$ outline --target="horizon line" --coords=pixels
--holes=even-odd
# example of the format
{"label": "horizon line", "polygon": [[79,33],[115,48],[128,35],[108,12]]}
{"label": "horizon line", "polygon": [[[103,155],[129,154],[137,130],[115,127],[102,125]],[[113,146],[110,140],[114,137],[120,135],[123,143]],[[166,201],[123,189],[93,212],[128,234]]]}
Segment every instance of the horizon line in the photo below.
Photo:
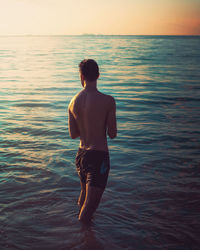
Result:
{"label": "horizon line", "polygon": [[200,34],[159,34],[161,35],[155,34],[94,34],[86,33],[84,34],[6,34],[0,34],[0,37],[17,36],[200,36]]}

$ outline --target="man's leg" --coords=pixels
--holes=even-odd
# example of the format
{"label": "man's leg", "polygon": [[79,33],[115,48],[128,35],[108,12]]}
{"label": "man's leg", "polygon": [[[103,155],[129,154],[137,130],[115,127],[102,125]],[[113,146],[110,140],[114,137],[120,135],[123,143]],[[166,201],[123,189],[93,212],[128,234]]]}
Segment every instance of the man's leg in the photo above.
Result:
{"label": "man's leg", "polygon": [[86,194],[86,183],[85,183],[81,181],[80,180],[81,188],[80,195],[78,200],[78,204],[80,207],[80,211],[84,203]]}
{"label": "man's leg", "polygon": [[86,222],[91,220],[93,214],[97,208],[100,202],[102,195],[104,191],[104,189],[102,188],[91,186],[88,184],[86,184],[86,195],[84,203],[82,207],[79,215],[79,219],[80,221],[84,221]]}

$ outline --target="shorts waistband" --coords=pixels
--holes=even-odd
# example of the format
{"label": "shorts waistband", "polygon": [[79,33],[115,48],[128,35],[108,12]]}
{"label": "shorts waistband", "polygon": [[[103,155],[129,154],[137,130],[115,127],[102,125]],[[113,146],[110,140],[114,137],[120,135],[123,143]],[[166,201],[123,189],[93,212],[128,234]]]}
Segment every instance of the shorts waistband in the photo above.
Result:
{"label": "shorts waistband", "polygon": [[109,151],[98,150],[92,149],[88,149],[80,148],[79,146],[78,151],[79,152],[97,152],[102,153],[109,154]]}

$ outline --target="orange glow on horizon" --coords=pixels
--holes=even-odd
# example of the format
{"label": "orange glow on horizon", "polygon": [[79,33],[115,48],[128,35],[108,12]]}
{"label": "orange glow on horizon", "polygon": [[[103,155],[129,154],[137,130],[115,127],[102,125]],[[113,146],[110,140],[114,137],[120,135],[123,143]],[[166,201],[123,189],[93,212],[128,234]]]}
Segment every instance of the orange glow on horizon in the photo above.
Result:
{"label": "orange glow on horizon", "polygon": [[155,0],[111,0],[107,1],[87,0],[83,1],[79,0],[75,1],[57,0],[59,1],[49,0],[7,0],[0,3],[0,35],[25,35],[29,34],[36,35],[77,35],[85,33],[112,35],[116,34],[127,35],[125,34],[134,35],[200,35],[200,1],[194,0],[163,0],[159,1]]}

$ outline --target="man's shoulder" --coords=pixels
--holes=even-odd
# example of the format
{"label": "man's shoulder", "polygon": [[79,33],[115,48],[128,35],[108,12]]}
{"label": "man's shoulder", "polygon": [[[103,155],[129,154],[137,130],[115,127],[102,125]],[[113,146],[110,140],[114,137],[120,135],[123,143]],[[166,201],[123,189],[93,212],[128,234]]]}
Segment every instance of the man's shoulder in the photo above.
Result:
{"label": "man's shoulder", "polygon": [[113,108],[111,107],[115,106],[115,101],[114,97],[108,94],[103,94],[105,93],[100,92],[101,98],[101,102],[103,102],[105,106],[109,107],[107,108]]}
{"label": "man's shoulder", "polygon": [[83,90],[79,92],[73,96],[69,104],[69,106],[70,106],[76,102],[77,102],[77,100],[81,97]]}
{"label": "man's shoulder", "polygon": [[79,93],[77,94],[71,98],[71,101],[69,102],[68,109],[69,111],[73,112],[74,107],[76,102],[77,96]]}
{"label": "man's shoulder", "polygon": [[107,100],[112,102],[115,101],[114,97],[110,95],[100,92],[100,93],[104,99],[105,98]]}
{"label": "man's shoulder", "polygon": [[76,94],[73,98],[75,100],[79,99],[84,93],[84,90],[82,90]]}

